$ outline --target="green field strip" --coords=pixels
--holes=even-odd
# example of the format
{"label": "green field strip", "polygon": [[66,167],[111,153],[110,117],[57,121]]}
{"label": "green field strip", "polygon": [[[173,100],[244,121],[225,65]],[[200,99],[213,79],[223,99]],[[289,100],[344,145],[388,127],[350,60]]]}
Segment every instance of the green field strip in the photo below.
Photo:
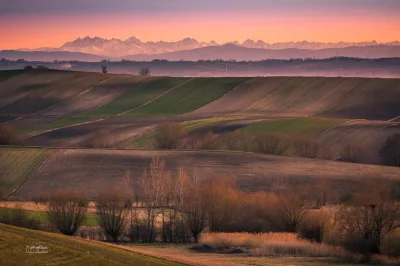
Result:
{"label": "green field strip", "polygon": [[133,88],[126,91],[123,95],[119,97],[115,100],[109,103],[98,108],[92,110],[81,115],[84,116],[115,116],[138,107],[147,102],[155,98],[159,95],[178,85],[186,80],[185,78],[179,78],[166,77],[162,78],[153,78],[142,83]]}
{"label": "green field strip", "polygon": [[[23,210],[26,215],[31,218],[36,219],[41,223],[44,224],[50,224],[50,219],[49,221],[48,213],[45,211],[24,210]],[[86,214],[82,226],[98,226],[98,218],[96,214]],[[14,216],[20,210],[13,208],[0,208],[0,217],[6,217],[7,215]]]}
{"label": "green field strip", "polygon": [[239,130],[244,130],[248,132],[256,134],[265,133],[275,133],[282,134],[293,137],[307,137],[316,138],[320,134],[328,129],[338,125],[347,121],[343,119],[317,118],[306,118],[299,118],[277,119],[269,120],[251,124]]}
{"label": "green field strip", "polygon": [[186,113],[197,109],[219,98],[244,82],[248,78],[198,78],[188,82],[181,86],[171,91],[150,103],[127,114],[138,115],[177,115]]}

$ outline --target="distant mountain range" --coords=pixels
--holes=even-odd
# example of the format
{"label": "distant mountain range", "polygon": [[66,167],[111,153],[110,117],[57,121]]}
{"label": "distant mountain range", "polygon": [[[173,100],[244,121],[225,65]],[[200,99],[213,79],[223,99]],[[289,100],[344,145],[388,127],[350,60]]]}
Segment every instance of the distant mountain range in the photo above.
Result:
{"label": "distant mountain range", "polygon": [[208,42],[200,42],[195,39],[188,38],[175,42],[166,42],[162,41],[156,42],[143,42],[135,37],[131,37],[125,40],[115,39],[105,39],[98,37],[92,38],[88,36],[84,38],[79,38],[71,42],[68,42],[58,48],[51,48],[47,47],[35,49],[20,49],[20,51],[61,51],[76,52],[102,56],[115,58],[143,54],[149,55],[162,54],[208,47],[222,46],[225,47],[230,44],[241,47],[248,48],[273,50],[292,49],[320,50],[324,49],[343,48],[357,46],[357,47],[378,46],[400,46],[400,42],[396,41],[385,43],[379,43],[375,41],[365,42],[344,42],[334,43],[312,42],[305,41],[299,42],[283,42],[270,44],[260,40],[254,41],[249,39],[242,43],[236,41],[223,44],[219,44],[214,41]]}

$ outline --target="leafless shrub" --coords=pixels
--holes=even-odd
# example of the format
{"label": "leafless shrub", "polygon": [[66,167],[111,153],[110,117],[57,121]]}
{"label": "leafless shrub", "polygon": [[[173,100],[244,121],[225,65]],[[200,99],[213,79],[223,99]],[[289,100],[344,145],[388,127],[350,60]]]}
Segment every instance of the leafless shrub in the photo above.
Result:
{"label": "leafless shrub", "polygon": [[320,148],[320,146],[317,140],[309,138],[298,138],[293,141],[293,146],[295,150],[295,154],[300,157],[309,158],[316,158],[318,155]]}
{"label": "leafless shrub", "polygon": [[364,151],[360,146],[348,144],[342,149],[340,159],[343,161],[347,162],[356,163],[360,162]]}
{"label": "leafless shrub", "polygon": [[392,136],[388,137],[384,145],[381,149],[380,152],[380,156],[382,157],[383,161],[386,165],[400,167],[400,134],[395,134]]}
{"label": "leafless shrub", "polygon": [[138,74],[142,76],[149,76],[151,75],[151,71],[150,68],[144,67],[140,69],[139,70]]}
{"label": "leafless shrub", "polygon": [[22,143],[22,141],[18,133],[14,128],[7,124],[0,124],[0,145],[21,145]]}
{"label": "leafless shrub", "polygon": [[88,206],[88,202],[87,198],[83,192],[65,191],[57,191],[48,195],[48,211],[49,219],[54,226],[63,234],[71,236],[75,234],[81,225],[85,217],[87,210]]}
{"label": "leafless shrub", "polygon": [[81,144],[82,147],[89,148],[99,149],[104,148],[115,148],[116,142],[115,136],[113,136],[112,132],[110,132],[106,130],[103,130],[95,133],[84,141]]}
{"label": "leafless shrub", "polygon": [[300,223],[304,220],[306,212],[310,205],[308,201],[298,192],[294,189],[290,191],[282,193],[283,194],[278,195],[278,211],[275,215],[279,215],[278,219],[282,219],[282,224],[286,232],[293,232],[293,233],[297,232],[298,227]]}
{"label": "leafless shrub", "polygon": [[289,144],[287,138],[281,135],[277,134],[259,134],[254,139],[256,151],[267,154],[278,155],[284,155],[288,149]]}
{"label": "leafless shrub", "polygon": [[107,237],[113,241],[117,242],[124,231],[127,219],[128,211],[127,205],[128,198],[123,191],[116,189],[112,188],[102,191],[98,196],[96,202],[96,208],[100,226]]}
{"label": "leafless shrub", "polygon": [[191,149],[202,150],[213,150],[217,149],[218,145],[218,140],[220,137],[220,135],[212,133],[210,130],[209,132],[208,132],[204,134],[195,134],[188,137],[186,141],[186,147]]}
{"label": "leafless shrub", "polygon": [[185,128],[179,123],[167,123],[160,125],[156,130],[156,142],[157,148],[162,149],[177,149],[181,147],[183,143],[183,139],[187,134],[187,132]]}
{"label": "leafless shrub", "polygon": [[389,188],[374,183],[367,186],[364,192],[359,194],[354,198],[351,206],[343,206],[337,216],[337,224],[343,234],[343,238],[342,245],[346,248],[358,252],[362,252],[366,254],[381,254],[380,246],[384,238],[394,232],[400,225],[400,207],[397,203],[393,201]]}

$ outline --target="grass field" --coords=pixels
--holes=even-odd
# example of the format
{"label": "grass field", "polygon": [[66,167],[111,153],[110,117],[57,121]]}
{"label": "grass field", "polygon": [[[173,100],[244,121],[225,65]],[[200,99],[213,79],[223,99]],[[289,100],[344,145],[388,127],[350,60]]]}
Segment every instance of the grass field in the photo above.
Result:
{"label": "grass field", "polygon": [[6,194],[10,193],[15,189],[19,187],[29,175],[32,170],[37,166],[45,159],[49,152],[48,150],[44,149],[22,149],[4,148],[0,148],[0,186],[4,188]]}
{"label": "grass field", "polygon": [[347,120],[340,119],[318,118],[291,118],[287,119],[280,119],[270,120],[252,124],[239,130],[245,130],[252,133],[277,133],[295,137],[316,137],[323,132],[328,129],[338,125],[345,122]]}
{"label": "grass field", "polygon": [[[43,224],[50,224],[50,223],[47,212],[43,211],[25,210],[24,211],[27,216],[33,218],[38,219],[39,222]],[[96,214],[86,214],[86,217],[83,222],[82,226],[98,226],[98,220]],[[18,210],[17,209],[5,208],[1,208],[0,206],[0,217],[4,215],[9,215],[13,216]]]}
{"label": "grass field", "polygon": [[[97,242],[92,242],[73,237],[69,237],[57,234],[36,231],[0,224],[0,261],[2,265],[75,265],[126,265],[167,266],[177,266],[182,264],[144,255],[114,247],[107,246]],[[48,253],[44,254],[26,254],[26,248],[29,245],[42,245],[48,247]]]}
{"label": "grass field", "polygon": [[151,100],[166,91],[176,86],[185,81],[185,78],[156,78],[144,82],[137,87],[129,90],[116,100],[109,103],[101,107],[88,112],[82,115],[87,116],[113,116],[133,109]]}
{"label": "grass field", "polygon": [[175,89],[170,92],[147,105],[129,113],[133,115],[174,115],[183,114],[197,109],[217,99],[239,85],[247,79],[244,78],[197,78]]}

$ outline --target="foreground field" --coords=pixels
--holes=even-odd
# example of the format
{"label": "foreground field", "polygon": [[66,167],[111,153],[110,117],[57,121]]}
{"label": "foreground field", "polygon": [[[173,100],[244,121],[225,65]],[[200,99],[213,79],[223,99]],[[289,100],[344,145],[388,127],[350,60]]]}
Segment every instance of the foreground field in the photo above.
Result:
{"label": "foreground field", "polygon": [[[36,231],[0,224],[0,260],[3,265],[99,265],[125,265],[172,266],[185,265],[182,264],[152,257],[113,247],[106,246],[101,244],[75,238],[52,233],[47,233]],[[26,246],[48,246],[48,253],[44,254],[26,254]]]}
{"label": "foreground field", "polygon": [[370,178],[374,178],[396,182],[400,181],[399,168],[367,165],[344,163],[312,159],[307,159],[273,156],[268,156],[250,153],[230,152],[165,151],[143,151],[84,149],[62,149],[53,151],[51,156],[46,160],[38,170],[34,172],[19,190],[12,196],[17,199],[29,200],[40,196],[44,191],[49,192],[54,189],[66,189],[85,188],[88,192],[90,197],[94,197],[102,189],[113,186],[125,187],[123,178],[126,170],[130,169],[134,180],[141,174],[143,170],[150,162],[153,157],[160,157],[165,159],[168,168],[175,173],[180,166],[189,172],[197,169],[202,176],[209,178],[220,175],[228,176],[237,182],[242,189],[250,191],[268,190],[275,181],[282,179],[307,183],[322,178],[331,179],[336,187],[341,187],[345,184],[355,184]]}

